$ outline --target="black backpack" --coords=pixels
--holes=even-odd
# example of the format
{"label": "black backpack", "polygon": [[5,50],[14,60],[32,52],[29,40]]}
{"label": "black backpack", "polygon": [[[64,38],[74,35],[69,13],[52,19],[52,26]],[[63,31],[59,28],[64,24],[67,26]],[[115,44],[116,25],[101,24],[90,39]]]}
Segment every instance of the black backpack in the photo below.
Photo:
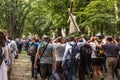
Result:
{"label": "black backpack", "polygon": [[2,64],[3,60],[2,49],[1,45],[0,47],[0,66]]}
{"label": "black backpack", "polygon": [[87,58],[90,53],[91,55],[91,51],[90,48],[86,45],[80,48],[80,59],[82,60],[83,58],[83,60]]}

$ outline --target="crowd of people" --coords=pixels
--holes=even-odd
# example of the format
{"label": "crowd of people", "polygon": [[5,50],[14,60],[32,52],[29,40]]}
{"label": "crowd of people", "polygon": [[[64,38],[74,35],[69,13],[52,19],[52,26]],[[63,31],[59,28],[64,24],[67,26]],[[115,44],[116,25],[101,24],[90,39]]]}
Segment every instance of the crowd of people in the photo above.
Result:
{"label": "crowd of people", "polygon": [[[73,36],[67,37],[69,38],[58,37],[54,39],[52,39],[46,35],[43,35],[41,40],[34,38],[33,38],[30,40],[25,40],[19,39],[13,40],[11,36],[9,35],[5,36],[1,31],[0,34],[0,80],[11,80],[10,78],[12,69],[12,65],[14,64],[15,59],[18,59],[18,55],[20,54],[22,50],[25,50],[30,57],[31,63],[31,77],[34,79],[38,79],[38,74],[40,74],[40,76],[41,80],[79,80],[85,80],[87,75],[89,74],[91,76],[88,78],[94,78],[94,80],[120,80],[119,67],[120,69],[120,62],[119,58],[120,52],[120,43],[119,38],[114,38],[110,36],[106,37],[99,36],[91,37],[84,38],[83,36],[77,37]],[[103,74],[104,71],[107,74]]]}
{"label": "crowd of people", "polygon": [[[120,77],[118,69],[120,64],[117,62],[119,62],[120,48],[119,50],[120,46],[119,40],[118,38],[114,39],[114,38],[110,36],[105,38],[102,38],[101,36],[86,38],[86,39],[83,37],[77,37],[71,36],[65,39],[66,38],[59,37],[53,40],[51,40],[48,36],[44,35],[42,38],[42,41],[38,43],[35,42],[35,38],[33,38],[31,42],[31,46],[34,45],[36,46],[36,52],[33,53],[37,55],[31,56],[32,68],[32,78],[33,76],[36,80],[37,78],[37,73],[40,73],[41,80],[45,80],[47,78],[48,80],[52,78],[52,79],[57,80],[77,80],[77,79],[81,80],[85,80],[86,77],[85,76],[86,74],[90,74],[95,80],[100,80],[98,79],[105,80],[116,80],[116,79],[120,80]],[[103,71],[106,72],[107,75],[103,75]],[[28,55],[29,53],[30,49],[28,47]]]}

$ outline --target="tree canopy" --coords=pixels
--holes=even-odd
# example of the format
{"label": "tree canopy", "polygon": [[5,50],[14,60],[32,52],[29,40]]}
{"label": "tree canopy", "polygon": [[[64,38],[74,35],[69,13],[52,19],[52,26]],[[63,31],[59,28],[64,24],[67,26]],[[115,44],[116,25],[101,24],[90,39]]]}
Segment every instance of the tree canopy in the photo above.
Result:
{"label": "tree canopy", "polygon": [[70,5],[72,1],[73,1],[73,3],[72,10],[73,14],[77,16],[77,22],[81,30],[81,34],[86,34],[84,35],[90,36],[94,35],[98,33],[101,33],[101,35],[111,35],[116,36],[120,34],[120,10],[120,2],[119,0],[0,0],[0,6],[1,4],[0,11],[0,29],[1,29],[5,32],[11,34],[14,38],[18,37],[22,37],[22,35],[36,35],[36,33],[40,37],[44,34],[51,35],[55,34],[55,36],[60,36],[63,34],[61,33],[62,29],[65,29],[66,31],[66,35],[68,35],[69,27],[69,23],[67,23],[68,17],[69,16],[68,12],[68,8],[70,8]]}

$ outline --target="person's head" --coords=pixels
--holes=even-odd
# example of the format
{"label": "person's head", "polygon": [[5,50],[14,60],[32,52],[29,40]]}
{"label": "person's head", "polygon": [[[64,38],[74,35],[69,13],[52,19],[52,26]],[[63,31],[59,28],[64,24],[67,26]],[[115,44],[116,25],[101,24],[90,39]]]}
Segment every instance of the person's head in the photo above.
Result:
{"label": "person's head", "polygon": [[43,35],[42,38],[43,41],[48,42],[50,41],[50,39],[47,35]]}
{"label": "person's head", "polygon": [[5,46],[6,39],[4,34],[2,34],[4,33],[0,31],[0,46]]}
{"label": "person's head", "polygon": [[120,42],[120,39],[119,38],[115,38],[116,41],[119,42]]}
{"label": "person's head", "polygon": [[60,38],[57,38],[55,42],[58,43],[56,42],[60,43],[63,43],[63,41],[62,37],[58,37]]}
{"label": "person's head", "polygon": [[74,36],[70,36],[68,39],[69,42],[74,41],[75,41],[75,37]]}
{"label": "person's head", "polygon": [[77,43],[79,41],[79,37],[76,37],[75,40]]}
{"label": "person's head", "polygon": [[31,40],[31,42],[35,42],[36,40],[36,38],[34,36]]}
{"label": "person's head", "polygon": [[114,39],[110,36],[106,38],[107,43],[108,42],[112,42],[113,40]]}
{"label": "person's head", "polygon": [[63,43],[67,43],[68,42],[68,38],[64,38],[63,41]]}
{"label": "person's head", "polygon": [[40,42],[40,40],[38,39],[36,39],[35,42]]}
{"label": "person's head", "polygon": [[12,37],[9,33],[7,36],[7,39],[12,40]]}

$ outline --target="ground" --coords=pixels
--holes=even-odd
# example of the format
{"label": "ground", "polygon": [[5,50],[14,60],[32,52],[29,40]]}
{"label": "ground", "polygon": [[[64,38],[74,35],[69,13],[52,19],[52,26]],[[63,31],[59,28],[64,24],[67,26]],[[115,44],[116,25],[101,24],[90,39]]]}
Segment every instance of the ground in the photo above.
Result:
{"label": "ground", "polygon": [[[13,64],[12,74],[12,78],[11,76],[12,79],[10,80],[33,80],[31,76],[31,68],[30,57],[26,54],[20,54],[19,57],[20,58],[16,60],[14,66]],[[94,80],[94,79],[89,77],[89,75],[85,76],[87,77],[86,80]],[[37,79],[40,80],[40,79],[41,78]],[[38,74],[38,76],[39,76],[39,75]]]}
{"label": "ground", "polygon": [[19,57],[19,59],[15,60],[15,64],[11,67],[13,67],[12,72],[12,78],[11,76],[12,79],[10,80],[32,80],[31,73],[31,66],[30,57],[28,55],[24,54],[20,54]]}
{"label": "ground", "polygon": [[12,79],[10,80],[31,80],[31,76],[30,69],[31,71],[30,66],[31,66],[30,61],[28,56],[24,54],[20,54],[19,57],[20,58],[16,60],[14,65],[11,67],[13,67],[12,70]]}

